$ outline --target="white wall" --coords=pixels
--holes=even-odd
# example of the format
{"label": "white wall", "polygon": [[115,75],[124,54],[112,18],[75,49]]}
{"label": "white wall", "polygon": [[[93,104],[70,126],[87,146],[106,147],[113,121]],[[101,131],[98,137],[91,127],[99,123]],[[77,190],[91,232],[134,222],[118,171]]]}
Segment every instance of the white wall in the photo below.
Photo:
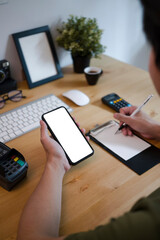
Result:
{"label": "white wall", "polygon": [[[70,13],[79,16],[93,17],[97,18],[98,24],[104,31],[102,38],[102,44],[107,45],[106,54],[123,61],[147,70],[148,63],[149,47],[142,31],[142,10],[138,0],[82,0],[78,1],[74,0],[9,0],[8,4],[0,5],[0,27],[1,31],[0,36],[0,60],[5,58],[10,61],[11,65],[12,76],[18,80],[22,80],[22,75],[21,64],[18,57],[11,34],[14,33],[46,25],[49,25],[54,40],[57,35],[56,27],[62,20],[66,20]],[[56,43],[55,43],[59,60],[62,67],[72,62],[69,53],[58,47]]]}

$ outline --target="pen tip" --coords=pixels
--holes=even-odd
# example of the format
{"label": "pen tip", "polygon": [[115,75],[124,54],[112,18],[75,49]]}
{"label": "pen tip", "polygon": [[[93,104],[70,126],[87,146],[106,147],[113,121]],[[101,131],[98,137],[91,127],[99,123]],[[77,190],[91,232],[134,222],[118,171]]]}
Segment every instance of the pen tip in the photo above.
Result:
{"label": "pen tip", "polygon": [[118,133],[119,129],[115,132],[115,135]]}

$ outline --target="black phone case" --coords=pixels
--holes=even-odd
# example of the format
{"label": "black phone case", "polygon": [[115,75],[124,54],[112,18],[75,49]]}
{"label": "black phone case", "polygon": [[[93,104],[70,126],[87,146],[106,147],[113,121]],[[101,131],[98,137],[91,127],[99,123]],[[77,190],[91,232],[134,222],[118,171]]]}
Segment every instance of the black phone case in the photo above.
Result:
{"label": "black phone case", "polygon": [[79,163],[87,158],[88,158],[94,154],[94,150],[87,140],[88,139],[84,139],[87,141],[89,145],[92,150],[92,153],[91,154],[87,156],[75,163],[73,163],[67,154],[65,150],[61,144],[58,140],[57,138],[48,124],[44,117],[44,115],[49,113],[50,112],[55,111],[61,108],[64,108],[68,114],[71,118],[72,120],[75,124],[79,130],[80,132],[84,137],[85,138],[85,137],[74,120],[70,114],[65,107],[61,106],[63,107],[59,107],[55,109],[45,113],[42,115],[42,119],[46,124],[48,128],[48,129],[55,140],[57,141],[64,151],[67,158],[70,164],[71,165],[75,165]]}

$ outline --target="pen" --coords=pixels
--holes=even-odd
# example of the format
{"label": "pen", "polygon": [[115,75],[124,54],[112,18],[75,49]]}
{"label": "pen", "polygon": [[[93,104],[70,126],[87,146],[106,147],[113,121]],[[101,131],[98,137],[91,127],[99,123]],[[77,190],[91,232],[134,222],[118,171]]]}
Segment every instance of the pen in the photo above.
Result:
{"label": "pen", "polygon": [[[136,115],[142,108],[153,96],[154,95],[149,95],[148,97],[136,110],[130,115],[131,117]],[[126,125],[126,123],[123,123],[118,129],[115,133],[115,134],[119,131],[123,129]]]}

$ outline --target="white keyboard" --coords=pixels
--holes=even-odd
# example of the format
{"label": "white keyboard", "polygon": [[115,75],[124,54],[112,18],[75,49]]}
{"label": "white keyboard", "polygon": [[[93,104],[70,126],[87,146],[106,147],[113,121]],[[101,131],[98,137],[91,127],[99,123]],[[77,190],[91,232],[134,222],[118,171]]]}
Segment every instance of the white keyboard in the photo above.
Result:
{"label": "white keyboard", "polygon": [[52,94],[51,94],[44,97],[38,99],[27,104],[25,104],[21,106],[10,111],[4,113],[0,115],[0,142],[4,143],[9,141],[22,135],[40,126],[39,122],[43,113],[47,112],[58,107],[63,106],[70,112],[72,111],[72,108],[71,108],[60,99],[54,95]]}

